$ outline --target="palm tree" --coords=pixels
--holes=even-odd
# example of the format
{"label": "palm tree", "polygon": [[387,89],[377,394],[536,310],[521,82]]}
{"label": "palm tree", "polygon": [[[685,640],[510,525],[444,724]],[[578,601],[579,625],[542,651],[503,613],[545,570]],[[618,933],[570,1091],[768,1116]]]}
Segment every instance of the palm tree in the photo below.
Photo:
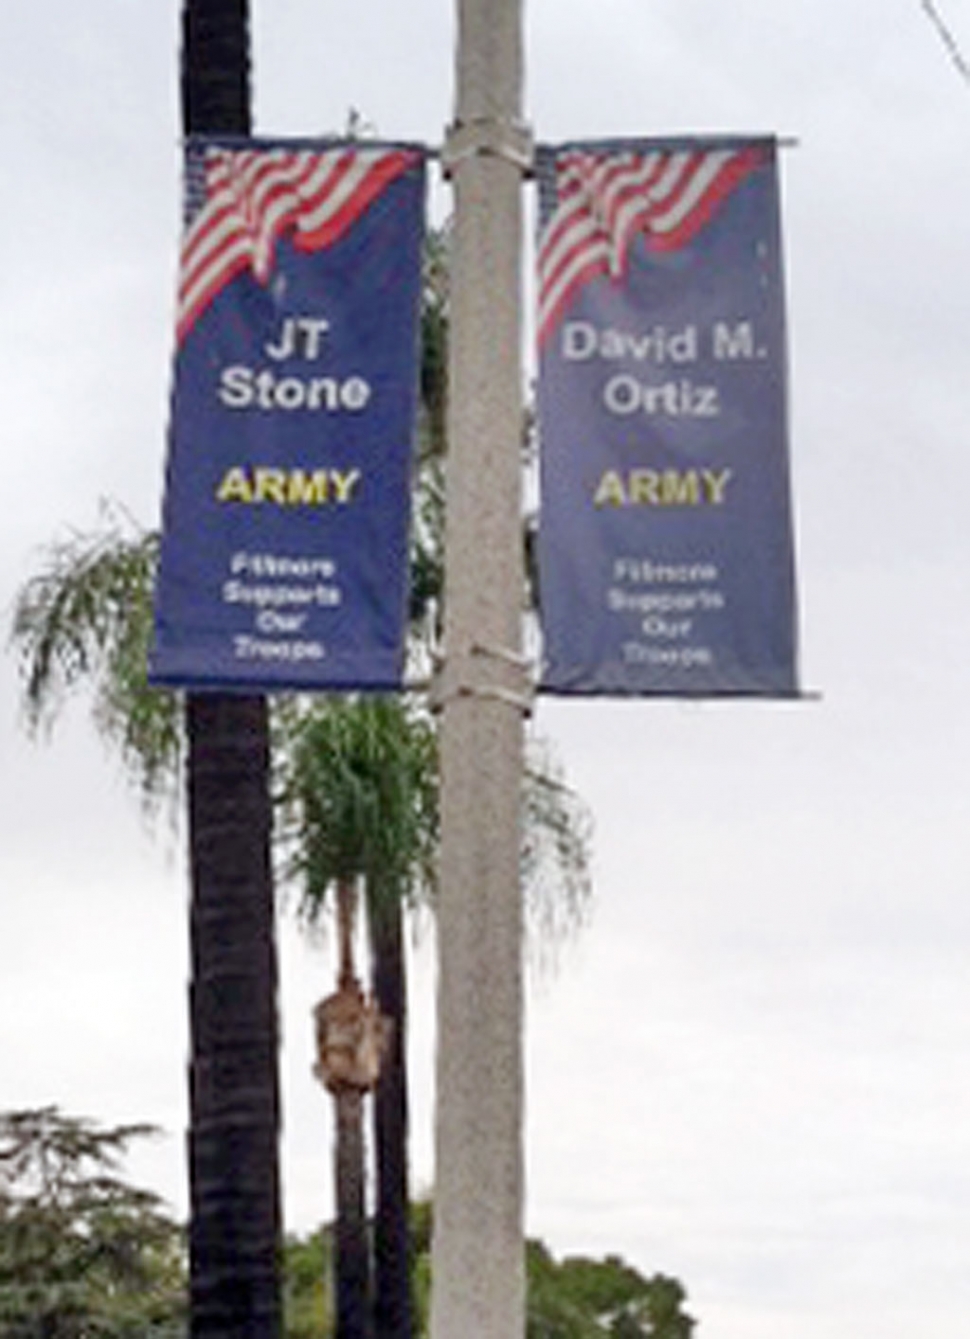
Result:
{"label": "palm tree", "polygon": [[[312,924],[320,919],[332,891],[336,891],[342,947],[350,942],[347,920],[352,902],[347,892],[360,884],[364,890],[371,952],[373,997],[380,1014],[391,1021],[391,1029],[374,1099],[374,1143],[377,1167],[377,1201],[374,1229],[374,1322],[376,1339],[404,1339],[411,1334],[408,1233],[406,1026],[406,982],[402,924],[403,908],[431,890],[438,827],[436,736],[427,714],[407,699],[376,698],[353,700],[321,697],[300,718],[286,756],[285,801],[292,858],[290,871],[302,881],[302,915]],[[341,1132],[348,1141],[348,1160],[356,1137],[340,1104],[359,1103],[359,1090],[348,1084],[336,1088],[339,1167]],[[342,948],[341,988],[359,989],[346,946]],[[358,1239],[351,1235],[347,1251],[354,1251]]]}
{"label": "palm tree", "polygon": [[[279,1118],[278,1051],[267,704],[261,696],[189,693],[187,701],[189,847],[192,876],[190,1022],[191,1039],[189,1160],[191,1332],[194,1339],[232,1334],[275,1339],[281,1327],[279,1265],[281,1226],[278,1156]],[[182,116],[184,133],[250,134],[249,0],[184,0],[181,76]]]}
{"label": "palm tree", "polygon": [[369,1339],[371,1328],[371,1268],[366,1216],[366,1182],[363,1123],[363,1102],[377,1078],[383,1046],[385,1022],[364,995],[355,969],[353,947],[358,896],[355,878],[346,875],[338,879],[335,888],[340,951],[337,991],[316,1005],[318,1061],[314,1071],[335,1098],[335,1189],[337,1210],[334,1234],[333,1279],[336,1308],[336,1339]]}
{"label": "palm tree", "polygon": [[[272,1339],[280,1333],[277,1031],[267,708],[261,697],[190,694],[185,704],[189,845],[191,872],[190,1099],[189,1159],[191,1220],[189,1233],[192,1336],[241,1335]],[[80,568],[71,568],[70,543],[56,553],[52,569],[30,584],[16,616],[14,634],[28,650],[27,700],[36,720],[51,706],[60,687],[93,672],[97,682],[101,726],[120,746],[150,795],[180,755],[181,733],[173,700],[144,693],[144,664],[156,546],[153,537],[113,548],[110,540],[84,547]],[[248,0],[186,0],[183,12],[181,105],[185,133],[250,133]]]}

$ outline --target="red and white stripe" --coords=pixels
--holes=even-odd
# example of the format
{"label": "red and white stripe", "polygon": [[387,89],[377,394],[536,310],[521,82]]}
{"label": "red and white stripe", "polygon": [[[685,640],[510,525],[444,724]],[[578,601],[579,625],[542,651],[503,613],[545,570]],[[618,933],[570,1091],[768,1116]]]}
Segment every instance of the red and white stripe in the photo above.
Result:
{"label": "red and white stripe", "polygon": [[241,271],[249,269],[260,283],[266,286],[272,274],[277,240],[291,230],[296,248],[309,252],[332,246],[350,227],[388,183],[413,166],[417,158],[413,151],[343,146],[324,151],[269,149],[228,150],[211,147],[205,155],[206,201],[187,227],[182,244],[178,306],[177,332],[179,343],[219,292]]}
{"label": "red and white stripe", "polygon": [[674,250],[690,241],[709,219],[718,205],[762,158],[758,147],[603,153],[575,150],[560,154],[555,165],[558,203],[541,232],[538,257],[539,307],[537,326],[540,344],[549,337],[577,292],[595,275],[607,274],[619,281],[626,273],[632,242],[642,232],[650,250]]}

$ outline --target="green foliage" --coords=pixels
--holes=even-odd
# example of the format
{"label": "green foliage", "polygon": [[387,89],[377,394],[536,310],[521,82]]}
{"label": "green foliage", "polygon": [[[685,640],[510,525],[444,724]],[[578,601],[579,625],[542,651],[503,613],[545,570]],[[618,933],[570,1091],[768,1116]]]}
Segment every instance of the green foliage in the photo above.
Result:
{"label": "green foliage", "polygon": [[[139,1124],[104,1128],[50,1108],[0,1113],[0,1339],[184,1339],[186,1280],[183,1235],[153,1194],[129,1185],[118,1173],[118,1165],[132,1140],[154,1133],[153,1127]],[[696,1323],[684,1312],[685,1292],[679,1281],[661,1274],[648,1278],[615,1255],[601,1260],[570,1256],[558,1262],[541,1240],[527,1242],[527,1339],[690,1339]],[[330,1339],[333,1332],[333,1233],[329,1225],[306,1237],[288,1236],[284,1248],[285,1339]],[[424,1199],[411,1208],[416,1339],[427,1336],[430,1310],[432,1206]]]}
{"label": "green foliage", "polygon": [[425,242],[422,280],[420,384],[417,454],[412,500],[410,563],[409,616],[412,630],[412,658],[418,675],[429,672],[431,651],[440,638],[444,583],[444,522],[445,506],[444,459],[446,451],[448,330],[449,310],[449,237],[446,229],[430,232]]}
{"label": "green foliage", "polygon": [[333,1271],[332,1255],[333,1251],[332,1234],[329,1228],[322,1228],[307,1238],[288,1237],[284,1246],[284,1332],[287,1339],[329,1339],[332,1333],[334,1313],[332,1287]]}
{"label": "green foliage", "polygon": [[538,1241],[528,1241],[526,1249],[527,1292],[526,1307],[526,1339],[594,1339],[604,1333],[593,1316],[564,1291],[559,1268],[545,1245]]}
{"label": "green foliage", "polygon": [[586,922],[592,891],[591,863],[592,823],[586,804],[567,784],[549,743],[535,734],[527,735],[523,786],[523,809],[520,853],[530,952],[535,963],[540,966],[554,962],[559,947]]}
{"label": "green foliage", "polygon": [[[558,1262],[543,1242],[532,1238],[526,1243],[527,1316],[526,1339],[690,1339],[696,1323],[682,1308],[687,1296],[679,1281],[659,1273],[649,1278],[614,1254],[601,1259],[569,1256]],[[327,1339],[333,1310],[328,1285],[331,1272],[332,1230],[326,1226],[308,1238],[288,1240],[286,1250],[286,1339]],[[426,1339],[430,1318],[432,1206],[427,1199],[411,1205],[412,1281],[415,1339]]]}
{"label": "green foliage", "polygon": [[64,1116],[55,1107],[0,1113],[0,1334],[5,1339],[175,1339],[185,1333],[185,1266],[182,1234],[153,1193],[131,1186],[117,1174],[120,1159],[133,1139],[154,1133],[152,1126],[132,1125],[103,1129],[88,1121]]}
{"label": "green foliage", "polygon": [[422,1339],[429,1334],[430,1318],[432,1206],[431,1200],[423,1199],[410,1204],[409,1231],[411,1245],[412,1313],[414,1339]]}
{"label": "green foliage", "polygon": [[323,696],[293,707],[287,719],[285,744],[279,750],[281,833],[288,852],[286,873],[299,881],[302,891],[301,912],[309,922],[317,921],[330,890],[337,882],[363,878],[372,890],[388,890],[396,900],[410,900],[431,887],[438,830],[437,739],[431,722],[406,699],[379,696],[356,699]]}
{"label": "green foliage", "polygon": [[148,687],[147,661],[152,625],[152,596],[158,553],[158,535],[138,529],[117,507],[102,505],[101,525],[90,533],[75,531],[48,546],[39,572],[24,585],[15,606],[11,638],[19,653],[24,685],[24,704],[29,725],[34,731],[52,725],[68,692],[85,684],[93,690],[95,723],[105,739],[118,748],[125,767],[138,782],[146,801],[154,802],[172,788],[180,774],[184,747],[180,707],[176,694]]}
{"label": "green foliage", "polygon": [[447,228],[430,231],[426,237],[423,255],[421,320],[420,399],[420,415],[419,453],[422,458],[444,456],[446,448],[448,360],[450,237]]}
{"label": "green foliage", "polygon": [[677,1281],[660,1274],[647,1278],[619,1257],[611,1255],[601,1260],[570,1256],[557,1263],[541,1242],[529,1241],[527,1248],[527,1339],[649,1339],[690,1339],[695,1323],[681,1308],[687,1294]]}

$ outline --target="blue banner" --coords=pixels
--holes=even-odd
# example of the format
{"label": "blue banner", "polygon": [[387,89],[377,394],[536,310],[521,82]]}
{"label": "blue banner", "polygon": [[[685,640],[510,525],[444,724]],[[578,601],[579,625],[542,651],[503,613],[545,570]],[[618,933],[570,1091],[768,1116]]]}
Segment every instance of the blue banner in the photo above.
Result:
{"label": "blue banner", "polygon": [[540,148],[539,288],[541,504],[538,551],[545,690],[573,694],[704,696],[728,694],[797,694],[794,581],[787,443],[785,328],[774,141],[690,140],[557,146]]}
{"label": "blue banner", "polygon": [[150,679],[155,683],[199,689],[392,689],[401,683],[405,634],[411,454],[416,412],[418,330],[424,197],[424,157],[415,149],[369,144],[273,144],[192,140],[186,151],[186,222],[182,245],[172,419]]}

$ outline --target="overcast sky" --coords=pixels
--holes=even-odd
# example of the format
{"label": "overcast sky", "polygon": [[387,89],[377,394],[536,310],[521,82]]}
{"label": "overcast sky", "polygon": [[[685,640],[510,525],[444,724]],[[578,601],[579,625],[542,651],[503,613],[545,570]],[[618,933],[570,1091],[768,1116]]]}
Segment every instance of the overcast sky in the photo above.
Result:
{"label": "overcast sky", "polygon": [[[966,356],[970,310],[970,90],[919,0],[532,0],[527,13],[527,116],[539,139],[708,131],[778,132],[799,141],[782,155],[792,377],[792,441],[804,685],[822,696],[803,704],[543,703],[538,716],[596,820],[596,897],[591,926],[529,997],[528,1225],[557,1251],[620,1252],[642,1269],[680,1276],[704,1339],[912,1339],[913,1333],[960,1335],[970,1323],[970,707],[965,689],[970,659],[970,385]],[[175,0],[8,1],[1,55],[0,377],[4,523],[0,531],[0,605],[6,627],[14,594],[52,537],[96,524],[99,497],[117,498],[141,523],[156,524],[162,471],[179,202]],[[77,702],[47,746],[29,743],[19,727],[16,667],[8,653],[0,661],[0,1107],[50,1102],[106,1121],[152,1119],[168,1134],[135,1168],[184,1212],[186,882],[181,834],[148,825]],[[439,144],[451,110],[454,21],[447,0],[254,0],[255,119],[259,132],[303,135],[340,129],[353,105],[386,135]],[[281,929],[286,1222],[303,1230],[331,1212],[329,1104],[312,1079],[310,1007],[332,984],[329,956],[303,944],[285,919]],[[427,935],[414,963],[414,1173],[430,1184],[433,960]],[[970,51],[970,0],[937,0],[955,39]]]}

